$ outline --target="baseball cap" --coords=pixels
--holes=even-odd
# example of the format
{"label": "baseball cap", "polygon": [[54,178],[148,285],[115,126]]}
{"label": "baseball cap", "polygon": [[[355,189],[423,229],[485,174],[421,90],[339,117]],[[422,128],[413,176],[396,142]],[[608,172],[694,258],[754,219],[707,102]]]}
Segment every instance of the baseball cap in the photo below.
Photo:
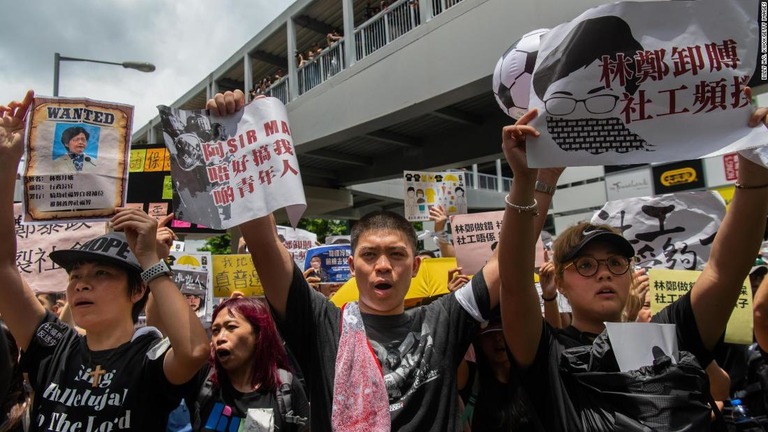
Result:
{"label": "baseball cap", "polygon": [[52,251],[49,255],[54,262],[65,269],[69,272],[76,263],[89,261],[104,262],[125,268],[130,271],[142,272],[142,268],[137,259],[130,249],[124,234],[119,232],[112,232],[92,239],[80,245],[76,245],[70,249],[65,249]]}
{"label": "baseball cap", "polygon": [[630,258],[634,256],[635,252],[634,248],[628,240],[622,236],[608,229],[597,227],[590,229],[585,229],[582,233],[582,239],[569,251],[562,257],[562,262],[569,261],[578,255],[583,248],[593,241],[597,240],[608,243],[616,247],[621,255]]}

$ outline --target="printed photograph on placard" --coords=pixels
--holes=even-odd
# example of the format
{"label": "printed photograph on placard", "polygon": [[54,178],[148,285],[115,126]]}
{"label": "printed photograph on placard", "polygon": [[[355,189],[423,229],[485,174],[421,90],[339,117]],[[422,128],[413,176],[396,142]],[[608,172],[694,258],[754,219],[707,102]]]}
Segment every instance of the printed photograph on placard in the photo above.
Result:
{"label": "printed photograph on placard", "polygon": [[28,223],[44,223],[52,221],[108,220],[116,208],[125,204],[127,191],[127,177],[129,165],[129,147],[133,110],[132,106],[84,99],[62,98],[35,98],[29,114],[26,150],[28,157],[23,177],[24,185],[24,221]]}

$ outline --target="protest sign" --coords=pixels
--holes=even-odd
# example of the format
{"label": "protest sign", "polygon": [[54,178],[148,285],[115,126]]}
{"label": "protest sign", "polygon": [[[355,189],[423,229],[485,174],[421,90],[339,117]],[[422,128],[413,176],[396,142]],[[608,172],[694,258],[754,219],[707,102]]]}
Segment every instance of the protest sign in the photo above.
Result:
{"label": "protest sign", "polygon": [[295,150],[289,127],[285,108],[279,100],[274,98],[263,98],[254,101],[235,114],[226,117],[208,116],[204,110],[187,111],[163,106],[158,107],[163,127],[165,144],[170,154],[172,178],[177,194],[174,198],[174,212],[178,220],[197,223],[217,229],[227,229],[252,219],[267,215],[284,206],[290,221],[294,227],[307,207]]}
{"label": "protest sign", "polygon": [[122,206],[126,202],[130,136],[132,124],[133,106],[83,99],[61,98],[35,98],[29,114],[27,125],[26,144],[27,163],[24,172],[24,222],[43,223],[54,221],[97,220],[108,220],[114,213],[114,208]]}
{"label": "protest sign", "polygon": [[[697,271],[673,270],[654,268],[648,272],[649,277],[651,314],[657,313],[692,289],[701,272]],[[745,344],[751,344],[753,332],[753,315],[751,291],[747,277],[742,285],[739,297],[727,325],[725,341],[730,343]]]}
{"label": "protest sign", "polygon": [[351,273],[348,259],[352,253],[350,244],[341,244],[337,245],[324,245],[311,248],[306,251],[306,257],[303,267],[305,271],[313,267],[314,272],[308,275],[320,278],[319,283],[328,283],[345,282],[351,278]]}
{"label": "protest sign", "polygon": [[38,225],[21,223],[22,217],[22,207],[20,203],[14,205],[14,216],[17,242],[16,265],[21,275],[31,288],[37,292],[62,292],[66,290],[68,283],[68,277],[67,272],[49,259],[49,253],[55,250],[68,249],[80,245],[86,241],[102,235],[106,232],[106,224],[99,222],[81,222]]}
{"label": "protest sign", "polygon": [[314,247],[317,243],[317,235],[309,231],[301,229],[281,226],[277,226],[278,235],[291,256],[298,267],[304,268],[307,249]]}
{"label": "protest sign", "polygon": [[720,1],[675,2],[666,1],[613,3],[592,8],[570,22],[562,24],[543,35],[532,80],[529,106],[540,113],[530,124],[541,133],[540,137],[529,137],[528,160],[532,167],[624,164],[675,161],[717,155],[768,143],[768,131],[764,128],[749,128],[746,123],[753,109],[743,90],[755,71],[758,42],[757,15],[758,0],[724,0]]}
{"label": "protest sign", "polygon": [[[463,268],[463,274],[473,275],[480,270],[490,258],[497,245],[504,211],[495,211],[452,216],[451,221],[452,239],[456,254],[458,265]],[[535,265],[537,269],[544,263],[544,247],[540,237],[536,245],[536,252]]]}
{"label": "protest sign", "polygon": [[201,320],[210,322],[213,308],[212,281],[212,257],[210,252],[188,252],[172,250],[168,259],[171,263],[171,268],[174,272],[173,279],[190,306]]}
{"label": "protest sign", "polygon": [[725,205],[722,199],[716,192],[705,191],[703,192],[690,192],[650,197],[633,198],[608,202],[591,219],[592,224],[607,224],[620,230],[633,246],[636,253],[637,265],[644,267],[661,267],[669,269],[690,270],[702,269],[708,260],[712,242],[725,214]]}
{"label": "protest sign", "polygon": [[447,215],[462,214],[467,213],[466,182],[464,172],[458,171],[430,172],[404,171],[404,192],[405,218],[410,221],[429,221],[429,209],[434,206],[443,206]]}
{"label": "protest sign", "polygon": [[214,283],[213,296],[217,298],[228,298],[235,290],[248,297],[259,296],[264,296],[264,291],[260,279],[253,264],[250,254],[235,254],[231,255],[213,255],[213,261]]}

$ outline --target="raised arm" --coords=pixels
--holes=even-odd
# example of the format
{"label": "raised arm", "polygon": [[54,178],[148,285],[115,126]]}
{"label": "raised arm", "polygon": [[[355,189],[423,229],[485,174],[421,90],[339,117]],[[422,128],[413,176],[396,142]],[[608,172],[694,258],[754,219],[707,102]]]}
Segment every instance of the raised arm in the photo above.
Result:
{"label": "raised arm", "polygon": [[500,262],[515,264],[500,266],[502,323],[507,344],[518,365],[524,368],[533,362],[542,332],[542,317],[532,275],[535,262],[536,227],[542,222],[536,222],[535,211],[541,209],[541,204],[534,206],[534,188],[538,173],[536,169],[529,168],[527,163],[525,137],[529,135],[539,135],[538,131],[526,124],[538,114],[533,109],[519,119],[514,126],[504,127],[502,131],[502,146],[506,159],[514,174],[514,179],[509,193],[506,198],[507,203],[502,224],[498,249]]}
{"label": "raised arm", "polygon": [[[256,271],[261,281],[266,296],[272,307],[280,317],[284,317],[286,309],[289,288],[293,275],[293,260],[278,237],[273,215],[269,215],[240,224],[239,228],[250,252]],[[239,90],[218,94],[212,99],[208,101],[206,108],[214,115],[231,115],[244,107],[244,94]]]}
{"label": "raised arm", "polygon": [[16,236],[13,209],[13,198],[17,169],[24,150],[23,141],[26,115],[35,95],[30,89],[22,102],[14,101],[5,106],[0,106],[0,244],[6,245],[0,248],[0,278],[3,282],[0,292],[0,313],[22,349],[27,349],[37,327],[45,313],[45,309],[40,305],[31,289],[25,287],[16,265]]}
{"label": "raised arm", "polygon": [[[706,348],[712,350],[725,329],[728,320],[739,296],[740,290],[757,253],[765,228],[766,215],[768,211],[768,169],[758,165],[740,155],[738,180],[733,199],[715,238],[707,265],[696,282],[691,294],[692,305],[700,335]],[[764,127],[768,108],[758,108],[750,119],[750,126]]]}
{"label": "raised arm", "polygon": [[270,215],[243,223],[239,227],[248,246],[257,273],[263,286],[265,295],[279,317],[284,317],[287,305],[288,294],[293,274],[294,263],[289,253],[280,240],[277,234],[274,218]]}
{"label": "raised arm", "polygon": [[[169,323],[164,329],[170,340],[172,348],[166,353],[163,365],[165,375],[169,382],[177,385],[185,383],[196,374],[208,358],[210,350],[207,335],[198,318],[188,305],[175,283],[167,275],[151,280],[148,285],[155,302],[154,307],[163,323]],[[156,240],[157,221],[140,209],[118,209],[118,211],[111,221],[113,228],[117,231],[123,231],[131,249],[143,269],[147,269],[160,261]]]}
{"label": "raised arm", "polygon": [[[173,241],[177,239],[176,235],[167,225],[174,216],[173,212],[159,221],[156,236],[156,246],[159,259],[166,260],[170,254],[171,247],[173,246]],[[153,295],[150,291],[147,302],[145,306],[146,325],[155,327],[164,334],[167,334],[165,324],[162,319],[161,313],[158,309]]]}
{"label": "raised arm", "polygon": [[562,322],[557,299],[558,295],[555,279],[555,269],[554,265],[551,261],[547,260],[541,267],[539,271],[540,283],[542,291],[541,299],[543,300],[544,308],[544,318],[552,327],[559,328],[563,328]]}
{"label": "raised arm", "polygon": [[446,230],[446,226],[448,218],[446,212],[442,206],[439,205],[430,207],[429,212],[429,219],[434,222],[434,229],[439,249],[442,257],[456,257],[455,249],[452,243],[448,240],[448,236]]}

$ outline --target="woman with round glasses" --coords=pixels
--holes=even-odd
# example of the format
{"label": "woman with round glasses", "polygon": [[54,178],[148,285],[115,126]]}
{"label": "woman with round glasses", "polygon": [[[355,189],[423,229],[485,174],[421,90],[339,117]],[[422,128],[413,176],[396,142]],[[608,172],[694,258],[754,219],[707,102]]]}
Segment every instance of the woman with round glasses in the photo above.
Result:
{"label": "woman with round glasses", "polygon": [[[619,322],[630,292],[633,272],[629,271],[635,251],[629,241],[611,227],[583,222],[567,229],[559,235],[553,246],[556,283],[571,305],[573,318],[570,326],[561,330],[549,326],[541,316],[538,295],[529,272],[534,267],[535,243],[540,226],[535,226],[535,215],[548,209],[548,196],[536,194],[536,178],[549,171],[529,168],[526,157],[526,136],[540,133],[527,123],[538,114],[532,109],[514,124],[503,129],[503,152],[516,177],[508,196],[499,242],[499,261],[515,265],[500,266],[502,318],[505,338],[516,363],[521,370],[522,381],[545,431],[587,430],[577,408],[581,402],[574,394],[574,379],[563,370],[563,353],[570,348],[590,345],[605,328],[604,322]],[[739,296],[740,288],[751,267],[765,227],[765,215],[768,211],[768,170],[739,155],[739,179],[734,198],[714,240],[707,265],[691,291],[653,317],[652,322],[675,324],[679,351],[691,352],[702,369],[712,361],[712,351],[724,333],[727,322]],[[752,126],[764,125],[768,108],[758,108],[748,122]],[[535,196],[542,202],[536,206]]]}

